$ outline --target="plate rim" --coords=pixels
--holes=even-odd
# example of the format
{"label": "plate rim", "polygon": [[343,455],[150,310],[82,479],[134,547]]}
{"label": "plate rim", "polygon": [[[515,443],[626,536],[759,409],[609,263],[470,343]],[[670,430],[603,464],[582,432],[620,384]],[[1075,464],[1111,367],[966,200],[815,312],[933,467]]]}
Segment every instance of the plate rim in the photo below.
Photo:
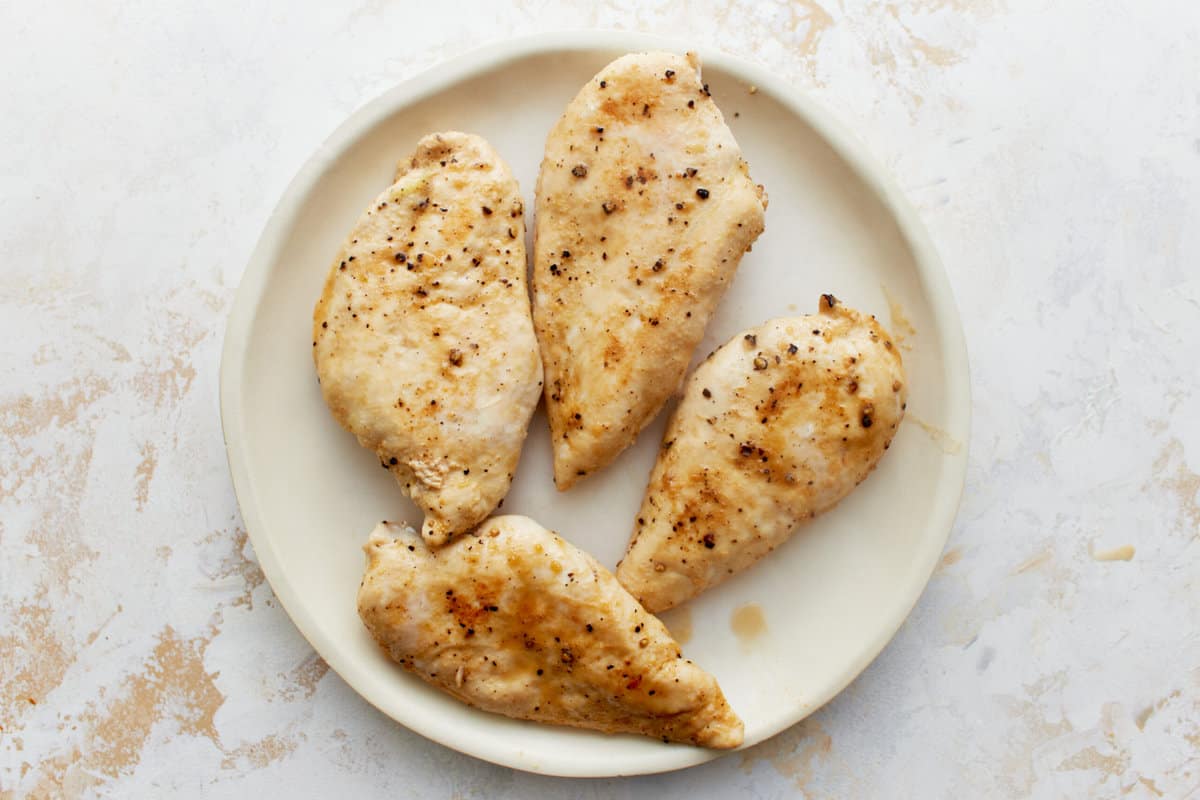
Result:
{"label": "plate rim", "polygon": [[709,45],[693,44],[652,34],[610,30],[576,30],[536,33],[494,42],[436,63],[387,90],[352,112],[308,157],[287,186],[267,220],[239,282],[225,329],[219,373],[220,417],[229,470],[242,521],[266,579],[293,624],[334,671],[369,704],[415,733],[449,748],[493,763],[534,773],[566,777],[611,777],[660,773],[702,764],[731,752],[684,747],[666,748],[629,769],[599,770],[572,762],[571,757],[538,758],[517,747],[504,749],[453,735],[459,728],[445,728],[429,715],[417,711],[403,719],[382,707],[360,687],[355,666],[321,630],[299,598],[264,527],[244,447],[244,377],[252,327],[264,295],[271,262],[297,209],[338,156],[392,112],[505,64],[543,53],[662,50],[699,53],[703,65],[713,65],[762,89],[815,130],[875,196],[895,221],[913,256],[914,266],[927,298],[944,353],[944,373],[962,378],[946,382],[945,431],[963,445],[957,453],[947,454],[948,474],[937,485],[926,527],[940,531],[940,547],[932,549],[904,591],[908,602],[897,604],[880,631],[830,690],[797,707],[795,717],[763,742],[795,725],[835,698],[875,660],[909,616],[924,591],[952,532],[964,488],[970,439],[971,405],[969,361],[961,320],[947,274],[921,218],[890,175],[849,128],[799,88],[757,64]]}

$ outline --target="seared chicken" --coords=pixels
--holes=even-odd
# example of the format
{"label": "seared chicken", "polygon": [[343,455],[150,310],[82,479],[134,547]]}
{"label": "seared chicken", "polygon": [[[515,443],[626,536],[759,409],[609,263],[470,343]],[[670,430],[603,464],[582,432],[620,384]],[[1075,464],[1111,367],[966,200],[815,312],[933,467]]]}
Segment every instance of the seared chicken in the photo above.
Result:
{"label": "seared chicken", "polygon": [[662,622],[644,610],[597,561],[526,517],[508,516],[489,519],[473,534],[431,551],[410,527],[385,522],[376,528],[365,548],[369,562],[358,595],[359,614],[373,636],[395,661],[417,676],[469,705],[511,717],[617,733],[628,732],[715,748],[736,748],[743,740],[743,723],[730,709],[715,679],[684,657]]}
{"label": "seared chicken", "polygon": [[823,295],[817,315],[771,320],[723,345],[695,370],[667,429],[626,555],[616,570],[619,581],[652,612],[672,608],[754,563],[789,538],[799,524],[834,506],[869,474],[889,446],[903,415],[906,402],[905,380],[898,348],[876,319],[840,305],[832,295]]}
{"label": "seared chicken", "polygon": [[509,488],[541,387],[541,367],[527,296],[523,209],[517,181],[492,147],[478,136],[452,132],[426,136],[398,172],[395,183],[376,199],[354,227],[335,260],[314,313],[313,352],[325,399],[337,421],[376,455],[425,514],[422,534],[431,545],[472,529],[496,507]]}
{"label": "seared chicken", "polygon": [[536,193],[534,284],[534,317],[546,373],[545,399],[553,440],[555,483],[563,491],[584,475],[604,467],[629,445],[679,386],[692,353],[742,257],[763,229],[766,198],[751,180],[737,144],[701,80],[699,59],[660,52],[628,55],[608,65],[578,93],[549,135]]}

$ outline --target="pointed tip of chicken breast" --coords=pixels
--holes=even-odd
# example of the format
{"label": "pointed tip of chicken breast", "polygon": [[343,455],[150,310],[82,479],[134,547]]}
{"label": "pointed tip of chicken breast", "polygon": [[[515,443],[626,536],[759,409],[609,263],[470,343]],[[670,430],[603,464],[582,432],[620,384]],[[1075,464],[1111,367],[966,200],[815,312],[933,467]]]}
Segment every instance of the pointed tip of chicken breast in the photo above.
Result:
{"label": "pointed tip of chicken breast", "polygon": [[664,52],[626,54],[605,67],[579,91],[549,135],[538,181],[533,283],[535,324],[546,370],[545,399],[553,443],[555,482],[560,491],[609,464],[630,445],[680,385],[692,353],[745,252],[764,228],[765,196],[751,179],[738,145],[701,78],[699,58]]}
{"label": "pointed tip of chicken breast", "polygon": [[787,540],[801,523],[837,504],[874,469],[899,427],[906,405],[905,378],[897,346],[874,317],[852,310],[827,293],[821,296],[817,315],[772,320],[735,336],[696,369],[670,422],[637,519],[629,547],[616,572],[621,583],[651,611],[665,611],[746,568]]}
{"label": "pointed tip of chicken breast", "polygon": [[461,165],[470,168],[489,170],[500,161],[500,157],[490,143],[480,135],[454,130],[450,130],[427,134],[419,140],[412,154],[398,163],[393,182],[401,180],[408,172],[436,165],[443,168]]}
{"label": "pointed tip of chicken breast", "polygon": [[726,701],[715,679],[686,658],[663,624],[643,609],[595,559],[526,517],[508,516],[489,519],[474,533],[434,550],[406,524],[383,523],[375,529],[365,547],[369,562],[358,595],[358,609],[364,624],[390,657],[415,675],[470,705],[511,717],[617,733],[634,733],[712,748],[735,748],[743,742],[743,726]]}

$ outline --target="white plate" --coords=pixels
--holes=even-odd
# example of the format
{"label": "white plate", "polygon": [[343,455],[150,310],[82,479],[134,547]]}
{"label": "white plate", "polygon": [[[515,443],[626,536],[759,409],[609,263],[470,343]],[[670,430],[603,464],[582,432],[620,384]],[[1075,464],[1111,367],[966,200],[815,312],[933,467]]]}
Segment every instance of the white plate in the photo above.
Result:
{"label": "white plate", "polygon": [[[310,354],[311,313],[334,252],[363,209],[389,182],[396,162],[427,132],[454,128],[484,135],[511,164],[532,210],[532,193],[546,133],[580,87],[610,60],[630,50],[687,50],[686,44],[621,32],[536,36],[495,46],[447,63],[395,88],[351,116],[305,165],[281,199],[247,267],[230,319],[221,372],[222,417],[230,465],[244,520],[266,577],[297,626],[334,670],[370,702],[400,723],[451,748],[515,768],[558,775],[593,776],[657,772],[698,764],[720,753],[631,736],[611,736],[511,720],[470,709],[400,670],[377,650],[356,615],[355,597],[364,562],[360,547],[377,520],[422,519],[374,458],[336,425],[321,399]],[[744,150],[754,178],[770,192],[765,233],[746,257],[698,352],[700,357],[738,331],[774,316],[815,312],[819,293],[828,292],[890,324],[888,294],[903,310],[917,332],[906,336],[910,415],[876,472],[834,511],[819,518],[762,563],[666,617],[677,626],[690,613],[694,633],[684,652],[715,675],[746,726],[747,747],[783,730],[827,702],[866,667],[898,629],[925,585],[950,532],[964,480],[970,405],[966,354],[954,301],[937,257],[913,211],[855,141],[809,100],[765,71],[716,52],[701,52],[705,78]],[[538,411],[504,512],[530,515],[613,568],[627,541],[667,415],[663,414],[615,464],[564,495],[554,492],[546,418]],[[762,605],[767,631],[748,642],[734,634],[730,615],[747,602]]]}

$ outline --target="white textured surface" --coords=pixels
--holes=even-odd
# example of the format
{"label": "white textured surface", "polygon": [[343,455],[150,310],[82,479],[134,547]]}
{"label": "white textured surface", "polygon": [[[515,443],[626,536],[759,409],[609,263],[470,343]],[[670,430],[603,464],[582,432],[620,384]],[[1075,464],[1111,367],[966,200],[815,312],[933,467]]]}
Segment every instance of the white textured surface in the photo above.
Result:
{"label": "white textured surface", "polygon": [[[1195,365],[1200,334],[1200,14],[1191,3],[957,1],[608,3],[591,11],[543,3],[330,6],[147,4],[1,12],[4,113],[0,119],[0,238],[6,258],[0,296],[0,789],[5,796],[390,795],[421,797],[636,796],[1189,796],[1200,787],[1200,385]],[[762,61],[812,93],[851,126],[894,172],[932,230],[959,300],[972,359],[975,413],[967,491],[949,551],[911,618],[879,660],[826,710],[762,746],[680,774],[580,783],[513,773],[427,743],[371,709],[319,663],[273,599],[244,540],[225,465],[216,404],[216,373],[225,315],[255,237],[294,170],[351,109],[441,58],[510,34],[580,25],[640,29],[686,37]],[[1133,545],[1132,561],[1098,559],[1118,545]]]}

